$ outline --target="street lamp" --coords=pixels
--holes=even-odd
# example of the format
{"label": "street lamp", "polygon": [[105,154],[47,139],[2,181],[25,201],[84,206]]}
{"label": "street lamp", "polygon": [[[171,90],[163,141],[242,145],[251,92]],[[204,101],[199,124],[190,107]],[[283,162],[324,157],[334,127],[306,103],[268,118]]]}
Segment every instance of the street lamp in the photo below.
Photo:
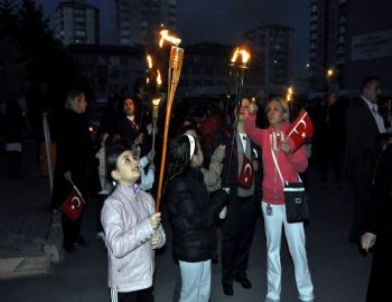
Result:
{"label": "street lamp", "polygon": [[331,82],[335,74],[335,69],[333,67],[329,67],[331,68],[328,68],[326,72],[326,76],[327,82],[326,81],[327,87],[326,87],[327,92],[329,92],[331,87],[329,86],[331,86]]}

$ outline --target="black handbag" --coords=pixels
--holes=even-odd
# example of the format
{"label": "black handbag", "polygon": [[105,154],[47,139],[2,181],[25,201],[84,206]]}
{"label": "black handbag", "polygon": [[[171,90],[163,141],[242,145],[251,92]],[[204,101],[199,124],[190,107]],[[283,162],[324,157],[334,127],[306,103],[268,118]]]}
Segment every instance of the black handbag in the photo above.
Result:
{"label": "black handbag", "polygon": [[288,182],[284,180],[282,175],[275,155],[272,149],[271,149],[273,160],[275,164],[277,170],[282,182],[285,199],[286,216],[287,222],[292,223],[303,222],[309,220],[309,212],[304,184],[298,174],[298,182]]}
{"label": "black handbag", "polygon": [[287,222],[292,223],[303,222],[309,219],[309,213],[305,190],[303,182],[285,182],[283,189],[285,197],[286,214]]}

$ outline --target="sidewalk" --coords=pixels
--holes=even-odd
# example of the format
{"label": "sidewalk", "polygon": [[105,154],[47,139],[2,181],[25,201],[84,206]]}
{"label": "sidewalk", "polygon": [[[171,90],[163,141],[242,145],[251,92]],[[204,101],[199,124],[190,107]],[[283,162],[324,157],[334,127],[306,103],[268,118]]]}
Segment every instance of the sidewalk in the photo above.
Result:
{"label": "sidewalk", "polygon": [[40,176],[36,153],[37,149],[34,141],[29,141],[24,144],[23,162],[24,166],[24,176],[21,178],[6,178],[5,153],[0,153],[0,279],[4,279],[41,274],[48,274],[50,267],[50,255],[44,250],[46,245],[52,218],[52,213],[49,208],[50,195],[50,191],[48,179]]}

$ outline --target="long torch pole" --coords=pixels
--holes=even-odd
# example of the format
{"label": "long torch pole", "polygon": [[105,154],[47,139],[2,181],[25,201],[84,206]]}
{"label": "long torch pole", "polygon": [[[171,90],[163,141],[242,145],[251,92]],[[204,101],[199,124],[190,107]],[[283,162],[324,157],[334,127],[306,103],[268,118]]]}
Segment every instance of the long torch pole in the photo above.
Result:
{"label": "long torch pole", "polygon": [[168,140],[168,136],[170,125],[171,114],[174,100],[175,93],[179,80],[183,61],[184,53],[184,49],[176,46],[172,46],[170,52],[169,66],[168,75],[168,94],[166,108],[165,120],[164,125],[163,140],[161,161],[159,175],[157,194],[156,201],[156,211],[159,211],[162,194],[164,176],[165,172],[166,164],[167,152]]}

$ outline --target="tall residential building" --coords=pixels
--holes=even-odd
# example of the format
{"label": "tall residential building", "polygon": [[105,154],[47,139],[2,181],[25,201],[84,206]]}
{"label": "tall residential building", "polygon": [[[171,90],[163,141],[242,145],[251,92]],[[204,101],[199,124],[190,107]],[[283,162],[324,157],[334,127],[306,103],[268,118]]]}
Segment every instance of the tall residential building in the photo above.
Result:
{"label": "tall residential building", "polygon": [[[348,40],[348,19],[347,0],[312,0],[310,4],[310,26],[309,80],[310,89],[314,91],[321,91],[327,89],[329,84],[335,88],[345,88],[344,79],[346,73],[345,68],[347,62]],[[328,68],[333,68],[334,72],[333,77],[328,79],[327,72]]]}
{"label": "tall residential building", "polygon": [[75,44],[99,44],[99,10],[95,7],[87,3],[87,0],[71,0],[69,1],[63,1],[58,4],[55,11],[54,18],[55,35],[64,45]]}
{"label": "tall residential building", "polygon": [[116,0],[117,24],[118,35],[120,44],[130,46],[143,45],[147,45],[157,40],[157,34],[162,23],[169,29],[174,30],[177,23],[177,0]]}
{"label": "tall residential building", "polygon": [[260,27],[250,30],[244,34],[244,38],[250,45],[252,52],[252,60],[249,71],[249,77],[250,84],[257,85],[263,85],[266,93],[283,93],[282,89],[288,85],[293,79],[293,55],[294,51],[293,47],[294,43],[293,36],[294,31],[292,28],[275,25],[269,25]]}
{"label": "tall residential building", "polygon": [[349,42],[346,69],[346,73],[344,78],[347,88],[352,89],[358,89],[365,76],[376,75],[382,79],[383,92],[384,96],[392,97],[392,79],[391,75],[392,65],[392,9],[390,0],[367,1],[367,0],[352,0],[347,2],[349,14],[348,17],[348,30]]}

